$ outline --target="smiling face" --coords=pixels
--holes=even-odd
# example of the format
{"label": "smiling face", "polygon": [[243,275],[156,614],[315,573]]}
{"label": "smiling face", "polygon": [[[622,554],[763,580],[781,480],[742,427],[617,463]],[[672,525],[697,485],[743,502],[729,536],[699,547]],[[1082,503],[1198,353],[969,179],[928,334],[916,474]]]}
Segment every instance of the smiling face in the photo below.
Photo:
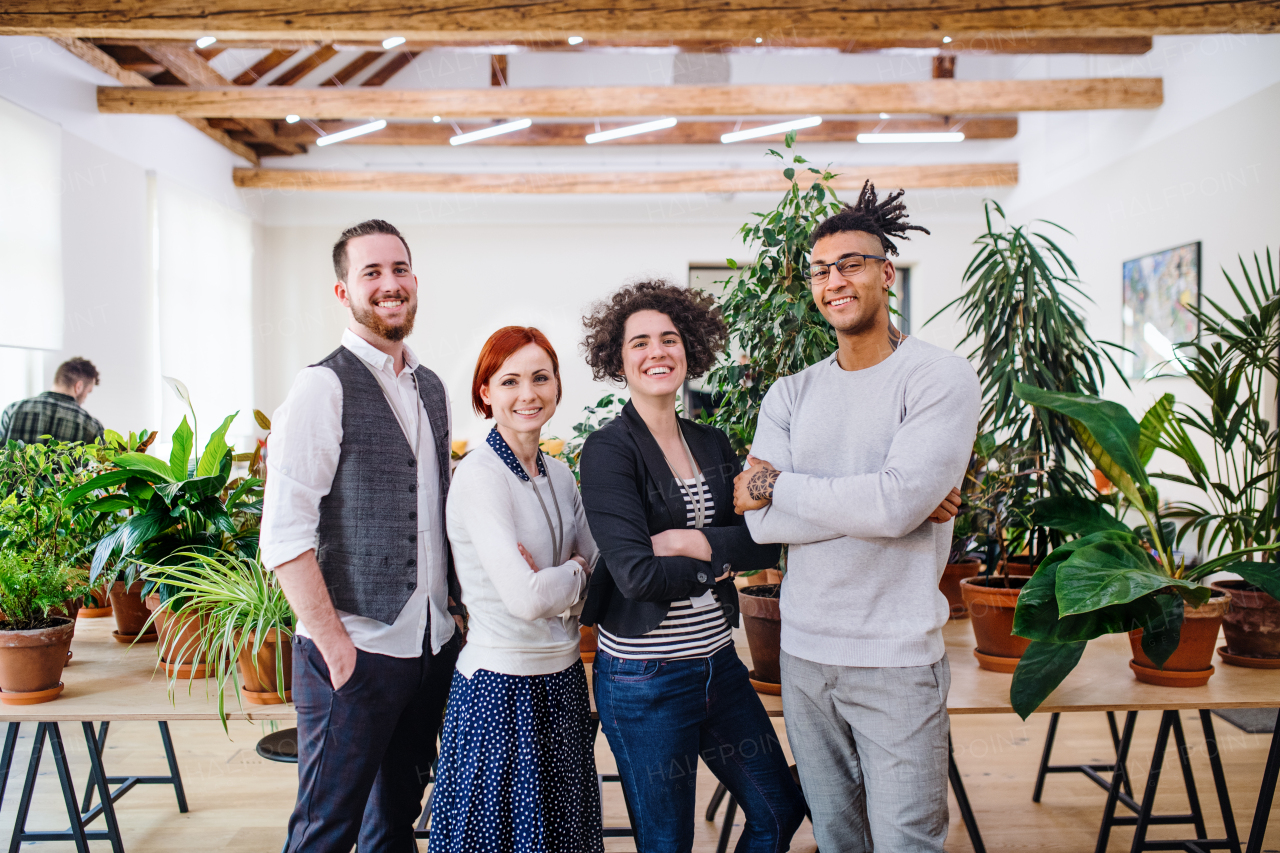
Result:
{"label": "smiling face", "polygon": [[351,239],[347,244],[348,272],[345,281],[336,282],[335,294],[350,311],[355,322],[376,335],[389,341],[402,341],[412,330],[417,307],[417,279],[413,272],[405,245],[397,236],[385,234],[372,234]]}
{"label": "smiling face", "polygon": [[683,340],[671,319],[665,314],[652,310],[641,310],[628,317],[624,326],[622,358],[625,378],[632,395],[640,394],[648,397],[661,398],[678,393],[687,375],[687,363]]}
{"label": "smiling face", "polygon": [[[810,284],[811,293],[819,311],[839,334],[854,336],[866,333],[888,324],[888,293],[897,278],[893,262],[867,259],[860,272],[847,279],[832,266],[825,282]],[[845,231],[823,237],[813,246],[810,263],[833,264],[852,253],[882,256],[886,254],[878,238],[871,234],[859,231]]]}
{"label": "smiling face", "polygon": [[493,416],[499,427],[518,433],[539,433],[542,427],[555,413],[558,384],[550,355],[540,346],[531,342],[513,353],[479,390],[481,398],[492,410]]}

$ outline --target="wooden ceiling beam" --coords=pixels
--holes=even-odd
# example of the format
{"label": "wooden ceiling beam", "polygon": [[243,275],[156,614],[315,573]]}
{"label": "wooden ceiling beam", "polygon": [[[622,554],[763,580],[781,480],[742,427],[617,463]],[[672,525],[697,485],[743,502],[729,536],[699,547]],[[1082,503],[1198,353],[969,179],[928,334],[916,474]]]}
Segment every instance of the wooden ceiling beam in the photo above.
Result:
{"label": "wooden ceiling beam", "polygon": [[232,82],[236,85],[243,86],[252,85],[270,73],[298,52],[298,49],[272,49],[269,53],[240,74]]}
{"label": "wooden ceiling beam", "polygon": [[[419,51],[434,49],[489,50],[506,53],[545,51],[583,53],[667,50],[692,53],[766,53],[807,49],[851,53],[865,53],[892,50],[942,50],[956,54],[1072,54],[1141,55],[1152,48],[1151,36],[1099,37],[1029,37],[1019,32],[1010,31],[991,35],[953,37],[951,42],[943,42],[941,33],[913,39],[824,37],[804,38],[769,36],[758,43],[751,37],[734,40],[699,38],[662,39],[639,36],[616,36],[597,39],[570,46],[564,37],[499,41],[485,38],[468,38],[462,33],[447,41],[411,39],[403,45],[404,49]],[[231,48],[299,51],[319,48],[322,42],[318,40],[279,39],[220,39],[219,44]],[[100,38],[93,41],[105,45],[113,44],[134,45],[144,48],[150,44],[178,44],[190,47],[190,40],[121,38]],[[381,40],[344,40],[334,41],[334,47],[340,51],[381,51]]]}
{"label": "wooden ceiling beam", "polygon": [[419,52],[406,50],[399,52],[368,78],[360,84],[365,87],[378,87],[383,85],[411,63]]}
{"label": "wooden ceiling beam", "polygon": [[390,2],[354,3],[350,0],[284,0],[268,5],[256,0],[41,0],[7,0],[0,10],[0,34],[194,39],[207,34],[223,39],[382,39],[390,36],[434,40],[551,40],[577,35],[589,40],[624,37],[675,39],[692,37],[732,41],[779,36],[794,38],[830,37],[832,33],[874,33],[877,38],[933,38],[941,34],[956,37],[1018,33],[1025,37],[1078,36],[1146,36],[1157,34],[1258,33],[1280,32],[1280,1],[1224,2],[1205,0],[1154,3],[1149,0],[1100,0],[1084,3],[1055,0],[967,0],[941,5],[924,0],[856,0],[835,4],[821,0],[777,0],[749,3],[656,3],[651,0],[618,0],[605,4],[587,0],[521,0],[515,2],[460,4],[434,1],[410,5]]}
{"label": "wooden ceiling beam", "polygon": [[[153,46],[147,52],[188,87],[227,87],[232,84],[190,48],[176,46]],[[274,126],[266,119],[247,117],[236,117],[237,121],[253,136],[274,147],[270,141],[274,134]],[[305,153],[305,147],[295,144],[288,153]]]}
{"label": "wooden ceiling beam", "polygon": [[[786,189],[790,183],[773,170],[698,171],[611,173],[451,173],[280,170],[265,169],[235,169],[233,177],[237,187],[284,191],[381,192],[520,194],[605,194],[778,192]],[[867,178],[883,189],[904,188],[1003,187],[1017,185],[1017,163],[937,165],[833,167],[841,172],[831,185],[838,190],[857,190]]]}
{"label": "wooden ceiling beam", "polygon": [[[1016,117],[948,118],[841,121],[824,121],[822,125],[798,131],[803,142],[854,142],[859,133],[883,132],[887,133],[963,131],[970,140],[1012,138],[1017,134],[1018,121]],[[537,123],[528,129],[477,141],[471,144],[493,146],[585,145],[585,136],[597,130],[595,123]],[[688,121],[669,129],[617,139],[602,145],[655,145],[720,144],[720,135],[739,129],[736,122]],[[352,145],[447,146],[455,131],[445,123],[391,123],[386,129],[365,135]],[[306,123],[275,122],[277,140],[313,144],[320,134]],[[324,121],[315,123],[327,134],[349,129],[363,122]],[[609,130],[623,125],[616,123],[601,123],[599,130]],[[461,124],[463,132],[482,128],[480,124]],[[761,137],[760,141],[781,140],[784,133],[771,137]],[[220,122],[235,123],[230,119],[210,119],[216,125]]]}
{"label": "wooden ceiling beam", "polygon": [[343,86],[362,71],[384,56],[383,51],[364,51],[355,59],[321,82],[320,86]]}
{"label": "wooden ceiling beam", "polygon": [[207,89],[99,87],[99,111],[106,113],[164,114],[238,118],[277,118],[294,113],[312,119],[338,119],[374,116],[387,119],[429,118],[437,114],[451,118],[536,117],[588,118],[618,116],[752,116],[894,114],[996,114],[1037,111],[1157,108],[1162,102],[1162,81],[1158,78],[1095,78],[1034,80],[935,80],[882,84],[598,87],[386,90],[365,88],[279,90],[274,88],[252,87]]}
{"label": "wooden ceiling beam", "polygon": [[324,44],[318,49],[288,69],[271,81],[268,85],[281,87],[292,86],[323,64],[337,55],[337,50],[330,44]]}
{"label": "wooden ceiling beam", "polygon": [[[80,39],[56,37],[53,40],[69,52],[96,69],[112,77],[127,87],[143,87],[150,86],[151,82],[141,74],[121,68],[112,57],[96,46]],[[259,164],[260,158],[254,149],[234,138],[224,131],[211,126],[204,117],[182,117],[186,122],[227,149],[255,165]]]}

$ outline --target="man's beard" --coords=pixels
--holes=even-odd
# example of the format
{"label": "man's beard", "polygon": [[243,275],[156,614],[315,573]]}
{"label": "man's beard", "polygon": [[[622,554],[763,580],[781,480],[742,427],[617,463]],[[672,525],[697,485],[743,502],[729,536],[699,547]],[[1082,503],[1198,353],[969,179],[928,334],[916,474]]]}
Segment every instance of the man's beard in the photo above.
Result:
{"label": "man's beard", "polygon": [[376,312],[372,305],[357,306],[352,302],[352,313],[355,320],[381,337],[392,342],[398,342],[404,339],[412,332],[417,309],[416,300],[411,301],[406,297],[406,311],[404,321],[397,325],[391,325],[385,322]]}

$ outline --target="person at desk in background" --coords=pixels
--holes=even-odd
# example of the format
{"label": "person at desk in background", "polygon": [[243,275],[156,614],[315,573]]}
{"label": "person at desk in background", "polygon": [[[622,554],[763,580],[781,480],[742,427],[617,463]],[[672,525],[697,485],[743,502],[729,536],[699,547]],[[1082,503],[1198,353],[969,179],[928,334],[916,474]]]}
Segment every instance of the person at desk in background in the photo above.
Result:
{"label": "person at desk in background", "polygon": [[725,342],[727,329],[711,296],[662,282],[644,282],[620,290],[585,319],[587,360],[597,380],[625,381],[632,397],[618,416],[586,439],[580,462],[583,505],[601,556],[591,580],[581,622],[598,625],[599,645],[592,672],[599,720],[616,758],[640,853],[688,853],[693,842],[696,766],[700,756],[743,808],[746,824],[736,849],[741,853],[781,853],[804,818],[804,805],[768,717],[733,646],[730,631],[739,621],[734,574],[776,566],[780,548],[756,544],[732,506],[732,478],[741,468],[723,431],[678,417],[674,406],[686,378],[705,374]]}
{"label": "person at desk in background", "polygon": [[358,849],[372,853],[414,849],[414,824],[419,815],[452,672],[462,640],[460,596],[445,536],[445,501],[450,479],[450,424],[446,388],[403,342],[413,328],[418,288],[407,243],[390,223],[374,219],[345,230],[334,247],[335,294],[352,316],[338,349],[298,375],[286,399],[274,415],[261,533],[262,561],[275,573],[298,619],[293,651],[293,697],[298,714],[299,790],[285,849],[293,853]]}
{"label": "person at desk in background", "polygon": [[12,439],[28,444],[40,442],[47,435],[57,441],[91,443],[104,435],[103,425],[83,408],[86,399],[100,382],[100,376],[95,366],[88,359],[73,357],[60,365],[56,370],[52,389],[37,396],[12,403],[0,415],[0,445]]}
{"label": "person at desk in background", "polygon": [[464,457],[455,471],[447,505],[447,527],[458,576],[468,607],[468,637],[453,674],[431,807],[430,853],[603,853],[599,783],[597,779],[586,674],[580,655],[578,614],[597,555],[572,471],[563,461],[547,457],[540,449],[541,428],[554,415],[561,393],[558,359],[547,338],[538,329],[510,326],[496,331],[483,346],[473,375],[472,403],[479,416],[496,420],[485,445]]}
{"label": "person at desk in background", "polygon": [[904,335],[890,321],[887,298],[896,280],[894,239],[925,228],[908,224],[900,190],[881,201],[868,180],[856,203],[813,229],[809,279],[814,304],[837,332],[838,350],[828,358],[774,384],[764,398],[747,470],[736,478],[734,500],[757,542],[788,543],[788,571],[781,589],[781,670],[787,732],[813,821],[816,844],[823,851],[942,851],[948,827],[947,786],[949,722],[945,705],[951,677],[942,635],[950,611],[938,585],[946,561],[961,479],[969,461],[979,418],[981,385],[965,357]]}

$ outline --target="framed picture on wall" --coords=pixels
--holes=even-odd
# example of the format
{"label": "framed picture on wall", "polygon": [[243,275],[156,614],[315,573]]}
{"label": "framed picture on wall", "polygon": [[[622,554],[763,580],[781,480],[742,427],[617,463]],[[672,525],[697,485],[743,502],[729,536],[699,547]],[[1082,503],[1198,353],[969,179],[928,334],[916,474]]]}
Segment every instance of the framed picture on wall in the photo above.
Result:
{"label": "framed picture on wall", "polygon": [[1199,241],[1157,252],[1124,262],[1122,270],[1122,343],[1132,353],[1122,353],[1121,364],[1127,379],[1150,378],[1158,374],[1184,373],[1178,358],[1177,345],[1197,340],[1200,325],[1191,310],[1200,306],[1200,269],[1201,245]]}

